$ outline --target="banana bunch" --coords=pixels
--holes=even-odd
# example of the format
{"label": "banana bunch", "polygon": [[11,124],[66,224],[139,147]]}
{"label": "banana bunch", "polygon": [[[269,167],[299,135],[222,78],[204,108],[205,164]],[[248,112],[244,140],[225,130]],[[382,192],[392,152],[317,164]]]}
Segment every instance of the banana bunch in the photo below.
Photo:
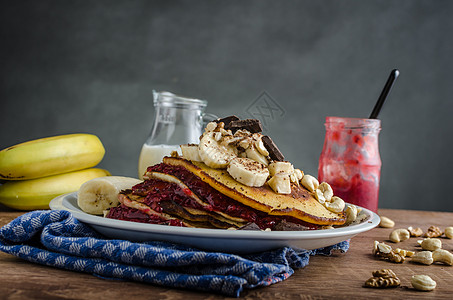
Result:
{"label": "banana bunch", "polygon": [[90,134],[69,134],[33,140],[13,146],[0,151],[0,179],[5,182],[0,188],[0,203],[11,208],[22,210],[47,209],[50,200],[62,194],[73,192],[78,190],[82,184],[92,179],[111,175],[106,169],[93,168],[104,158],[105,150],[103,145],[97,136]]}

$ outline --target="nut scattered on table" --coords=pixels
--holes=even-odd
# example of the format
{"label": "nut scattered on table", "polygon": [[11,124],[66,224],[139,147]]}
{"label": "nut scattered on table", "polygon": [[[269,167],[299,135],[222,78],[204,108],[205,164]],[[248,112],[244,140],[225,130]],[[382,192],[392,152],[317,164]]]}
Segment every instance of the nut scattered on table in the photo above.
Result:
{"label": "nut scattered on table", "polygon": [[393,243],[398,243],[402,241],[406,240],[410,238],[410,234],[408,230],[407,229],[399,228],[401,229],[396,229],[391,232],[389,236],[390,241],[395,242]]}
{"label": "nut scattered on table", "polygon": [[404,257],[410,257],[414,255],[415,253],[414,251],[406,250],[398,248],[397,248],[393,251],[396,253]]}
{"label": "nut scattered on table", "polygon": [[381,216],[380,218],[381,220],[379,226],[385,228],[393,228],[395,224],[395,222],[389,218],[384,216]]}
{"label": "nut scattered on table", "polygon": [[423,235],[423,231],[420,227],[414,228],[411,226],[409,227],[408,228],[409,233],[410,231],[410,236],[413,237],[419,237]]}
{"label": "nut scattered on table", "polygon": [[376,255],[379,253],[389,253],[392,251],[392,247],[391,246],[386,244],[382,242],[374,241],[373,254]]}
{"label": "nut scattered on table", "polygon": [[446,227],[444,231],[446,237],[450,239],[452,239],[453,237],[453,227]]}
{"label": "nut scattered on table", "polygon": [[400,263],[404,262],[405,258],[405,256],[399,254],[394,251],[391,246],[381,242],[376,241],[374,242],[373,253],[374,255],[385,259],[395,263]]}
{"label": "nut scattered on table", "polygon": [[425,237],[430,238],[434,238],[439,237],[443,234],[439,227],[435,226],[430,226],[424,236]]}
{"label": "nut scattered on table", "polygon": [[427,275],[413,275],[411,279],[411,283],[414,288],[418,290],[425,291],[430,291],[434,290],[436,286],[436,282]]}
{"label": "nut scattered on table", "polygon": [[390,269],[382,269],[374,271],[373,270],[372,275],[375,277],[390,277],[397,278],[396,274]]}
{"label": "nut scattered on table", "polygon": [[442,242],[440,239],[434,238],[426,238],[422,240],[420,240],[418,241],[423,250],[434,251],[442,248]]}
{"label": "nut scattered on table", "polygon": [[365,283],[365,287],[378,288],[385,288],[398,287],[400,284],[400,280],[392,270],[388,269],[380,269],[382,270],[377,270],[373,272],[372,273],[373,277],[369,278]]}
{"label": "nut scattered on table", "polygon": [[434,251],[433,252],[432,254],[433,262],[439,262],[448,265],[452,266],[453,264],[453,254],[450,252],[446,250],[442,249],[438,249]]}
{"label": "nut scattered on table", "polygon": [[411,257],[411,261],[414,262],[427,265],[431,265],[434,261],[432,252],[430,251],[422,251],[415,254]]}

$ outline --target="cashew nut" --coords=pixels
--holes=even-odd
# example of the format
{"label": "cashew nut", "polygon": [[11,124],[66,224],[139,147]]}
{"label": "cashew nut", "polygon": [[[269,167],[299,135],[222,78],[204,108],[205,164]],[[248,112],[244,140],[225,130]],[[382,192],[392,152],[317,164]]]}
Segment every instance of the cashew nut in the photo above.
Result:
{"label": "cashew nut", "polygon": [[393,251],[396,253],[402,256],[407,257],[412,257],[415,253],[414,251],[406,250],[398,248],[397,248]]}
{"label": "cashew nut", "polygon": [[346,209],[345,211],[346,215],[346,224],[350,224],[356,220],[357,218],[358,213],[357,206],[350,204]]}
{"label": "cashew nut", "polygon": [[332,202],[326,202],[325,204],[327,209],[335,213],[339,213],[344,210],[345,206],[345,202],[340,198],[336,196],[335,196],[333,197],[332,198]]}
{"label": "cashew nut", "polygon": [[383,253],[389,253],[392,251],[392,247],[391,246],[386,244],[382,242],[376,241],[376,240],[374,241],[373,252],[372,250],[373,255],[376,255],[378,252]]}
{"label": "cashew nut", "polygon": [[406,240],[410,238],[410,234],[408,230],[406,229],[404,229],[400,228],[402,229],[397,229],[392,231],[389,236],[389,238],[392,242],[397,243]]}
{"label": "cashew nut", "polygon": [[381,243],[377,241],[374,241],[373,255],[383,258],[391,262],[398,263],[403,263],[405,259],[405,256],[395,252],[390,245],[384,244],[386,243]]}
{"label": "cashew nut", "polygon": [[317,189],[316,189],[314,193],[315,198],[317,199],[319,203],[324,204],[325,204],[326,200],[326,199],[323,194],[321,190]]}
{"label": "cashew nut", "polygon": [[300,169],[296,169],[295,168],[294,173],[299,181],[303,178],[304,174],[303,171],[300,170]]}
{"label": "cashew nut", "polygon": [[326,200],[330,202],[333,196],[333,190],[331,186],[327,183],[326,182],[322,182],[319,186],[318,188],[323,194]]}
{"label": "cashew nut", "polygon": [[205,128],[205,132],[210,132],[215,130],[216,129],[218,124],[215,122],[211,122],[207,124]]}
{"label": "cashew nut", "polygon": [[390,228],[394,227],[395,223],[394,221],[387,217],[383,216],[380,216],[381,220],[379,226],[385,228]]}
{"label": "cashew nut", "polygon": [[453,254],[450,252],[446,250],[442,249],[436,249],[432,254],[433,259],[434,261],[432,262],[440,262],[451,266],[452,264],[453,266]]}
{"label": "cashew nut", "polygon": [[426,275],[413,275],[411,279],[411,283],[414,288],[418,290],[426,291],[430,291],[435,289],[436,286],[436,282],[428,276]]}
{"label": "cashew nut", "polygon": [[453,237],[453,227],[446,227],[444,231],[446,237],[450,239],[452,239]]}
{"label": "cashew nut", "polygon": [[443,248],[442,247],[442,242],[440,239],[434,238],[426,238],[422,240],[421,239],[420,246],[425,250],[432,251]]}
{"label": "cashew nut", "polygon": [[377,246],[378,251],[382,253],[390,253],[392,251],[392,247],[391,246],[384,243],[379,243]]}
{"label": "cashew nut", "polygon": [[307,174],[302,177],[301,182],[302,185],[311,192],[315,192],[315,191],[319,186],[319,181],[314,177],[310,175]]}
{"label": "cashew nut", "polygon": [[430,265],[434,262],[433,257],[433,255],[431,251],[422,251],[415,254],[411,257],[411,261],[416,262],[421,264]]}
{"label": "cashew nut", "polygon": [[374,256],[378,251],[378,246],[380,242],[375,240],[373,245],[373,249],[372,252]]}

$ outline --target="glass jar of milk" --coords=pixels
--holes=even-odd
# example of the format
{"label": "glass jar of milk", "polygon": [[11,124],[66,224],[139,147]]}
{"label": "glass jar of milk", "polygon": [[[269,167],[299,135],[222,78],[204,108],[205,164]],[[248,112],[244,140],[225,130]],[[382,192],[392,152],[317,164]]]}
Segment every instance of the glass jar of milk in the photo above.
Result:
{"label": "glass jar of milk", "polygon": [[207,104],[206,100],[195,99],[178,96],[169,92],[159,92],[153,91],[155,112],[154,120],[151,132],[143,145],[139,158],[138,171],[139,178],[142,179],[148,167],[162,162],[162,157],[170,155],[172,151],[177,151],[181,154],[179,145],[191,143],[198,144],[200,135],[206,122],[217,119],[215,115],[204,113]]}

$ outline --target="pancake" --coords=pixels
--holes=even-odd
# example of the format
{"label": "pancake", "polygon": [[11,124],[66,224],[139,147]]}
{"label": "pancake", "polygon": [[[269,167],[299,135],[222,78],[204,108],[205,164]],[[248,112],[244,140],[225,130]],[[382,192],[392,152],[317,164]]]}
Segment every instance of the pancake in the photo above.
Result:
{"label": "pancake", "polygon": [[150,216],[148,223],[169,225],[169,222],[176,226],[208,228],[220,228],[224,229],[232,227],[238,228],[245,225],[247,221],[243,219],[239,221],[228,219],[210,210],[208,204],[204,203],[179,180],[170,175],[164,174],[159,174],[159,179],[150,179],[136,185],[129,189],[121,191],[119,195],[119,200],[121,206],[110,211],[106,216],[108,218],[119,218],[127,221],[128,215],[140,216],[139,212]]}
{"label": "pancake", "polygon": [[[267,214],[271,216],[291,217],[308,223],[320,225],[341,225],[345,223],[345,216],[343,212],[339,213],[334,213],[328,210],[314,198],[313,194],[308,191],[304,187],[293,183],[291,186],[291,194],[280,194],[276,193],[266,184],[261,187],[250,187],[242,184],[233,179],[224,169],[213,169],[200,162],[192,162],[179,157],[164,157],[163,161],[163,165],[175,167],[181,167],[220,193],[244,205],[253,209]],[[144,177],[153,177],[154,168],[150,167]],[[183,175],[169,173],[183,182],[185,182],[184,178],[179,178]]]}

